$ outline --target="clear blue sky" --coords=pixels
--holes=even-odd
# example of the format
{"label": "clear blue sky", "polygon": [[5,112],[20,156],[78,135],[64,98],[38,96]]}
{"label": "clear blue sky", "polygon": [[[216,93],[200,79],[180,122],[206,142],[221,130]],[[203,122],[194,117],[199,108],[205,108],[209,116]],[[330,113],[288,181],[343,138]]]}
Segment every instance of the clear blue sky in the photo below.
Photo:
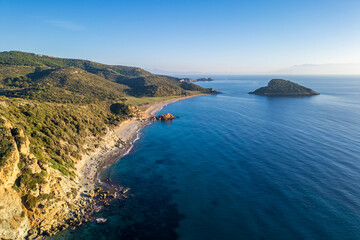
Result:
{"label": "clear blue sky", "polygon": [[0,0],[0,51],[18,50],[62,57],[89,59],[105,63],[138,66],[147,69],[159,69],[171,71],[186,71],[239,73],[244,72],[262,72],[298,64],[349,63],[360,63],[360,0],[239,0],[235,1],[227,0],[216,1],[208,0],[158,0],[140,1],[136,0],[116,1],[88,1],[64,0],[60,1],[14,0]]}

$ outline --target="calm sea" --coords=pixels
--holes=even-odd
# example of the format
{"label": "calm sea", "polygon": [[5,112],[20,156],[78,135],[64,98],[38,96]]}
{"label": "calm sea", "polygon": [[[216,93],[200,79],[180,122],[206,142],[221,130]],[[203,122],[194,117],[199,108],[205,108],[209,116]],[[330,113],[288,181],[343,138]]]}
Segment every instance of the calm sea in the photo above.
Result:
{"label": "calm sea", "polygon": [[73,231],[68,230],[57,235],[61,239],[147,239],[166,240],[177,239],[184,240],[261,239],[360,239],[360,76],[336,76],[292,76],[286,78],[321,92],[321,96],[291,98],[254,96],[246,93],[266,84],[272,76],[217,76],[214,82],[199,83],[205,87],[212,87],[225,93],[220,95],[198,97],[172,104],[164,108],[161,113],[169,112],[180,117],[172,122],[155,122],[141,132],[141,138],[136,143],[131,153],[103,172],[102,178],[111,178],[112,182],[131,188],[134,196],[125,201],[115,202],[97,216],[109,219],[105,224],[88,223]]}

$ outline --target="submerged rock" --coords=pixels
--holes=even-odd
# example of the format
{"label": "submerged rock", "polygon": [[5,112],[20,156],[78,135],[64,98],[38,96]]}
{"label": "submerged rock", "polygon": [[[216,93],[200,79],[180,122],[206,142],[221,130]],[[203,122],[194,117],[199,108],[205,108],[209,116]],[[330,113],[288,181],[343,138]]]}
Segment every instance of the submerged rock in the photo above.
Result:
{"label": "submerged rock", "polygon": [[104,218],[97,218],[96,221],[96,223],[100,224],[103,223],[104,223],[108,220]]}
{"label": "submerged rock", "polygon": [[300,85],[290,81],[281,79],[272,79],[268,84],[268,86],[259,88],[253,92],[249,92],[249,94],[253,94],[267,96],[305,96],[318,95],[320,94],[316,92],[309,88]]}

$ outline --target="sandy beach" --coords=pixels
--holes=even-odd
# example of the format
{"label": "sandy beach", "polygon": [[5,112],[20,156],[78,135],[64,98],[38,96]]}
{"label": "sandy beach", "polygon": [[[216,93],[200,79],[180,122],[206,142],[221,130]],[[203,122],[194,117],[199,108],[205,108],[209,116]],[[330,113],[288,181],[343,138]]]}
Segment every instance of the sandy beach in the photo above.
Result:
{"label": "sandy beach", "polygon": [[98,177],[101,171],[108,166],[112,164],[129,152],[134,142],[138,136],[138,132],[152,122],[152,117],[165,106],[172,103],[183,100],[204,95],[207,94],[200,94],[196,95],[176,98],[153,103],[147,104],[142,106],[144,115],[141,119],[137,118],[128,119],[113,129],[108,129],[108,133],[103,137],[100,146],[87,155],[83,155],[82,160],[76,165],[78,172],[79,182],[83,189],[88,191],[95,188],[95,186],[100,184]]}

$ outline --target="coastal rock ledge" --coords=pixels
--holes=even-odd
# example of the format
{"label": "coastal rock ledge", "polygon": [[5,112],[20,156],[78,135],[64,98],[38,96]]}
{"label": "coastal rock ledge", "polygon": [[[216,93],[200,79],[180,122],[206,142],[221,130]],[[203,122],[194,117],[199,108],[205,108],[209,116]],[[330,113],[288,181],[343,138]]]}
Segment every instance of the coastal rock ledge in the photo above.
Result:
{"label": "coastal rock ledge", "polygon": [[261,95],[266,96],[307,96],[318,95],[320,94],[311,89],[290,81],[281,79],[272,79],[268,84],[268,86],[264,87],[262,87],[252,92],[249,92],[249,94]]}

